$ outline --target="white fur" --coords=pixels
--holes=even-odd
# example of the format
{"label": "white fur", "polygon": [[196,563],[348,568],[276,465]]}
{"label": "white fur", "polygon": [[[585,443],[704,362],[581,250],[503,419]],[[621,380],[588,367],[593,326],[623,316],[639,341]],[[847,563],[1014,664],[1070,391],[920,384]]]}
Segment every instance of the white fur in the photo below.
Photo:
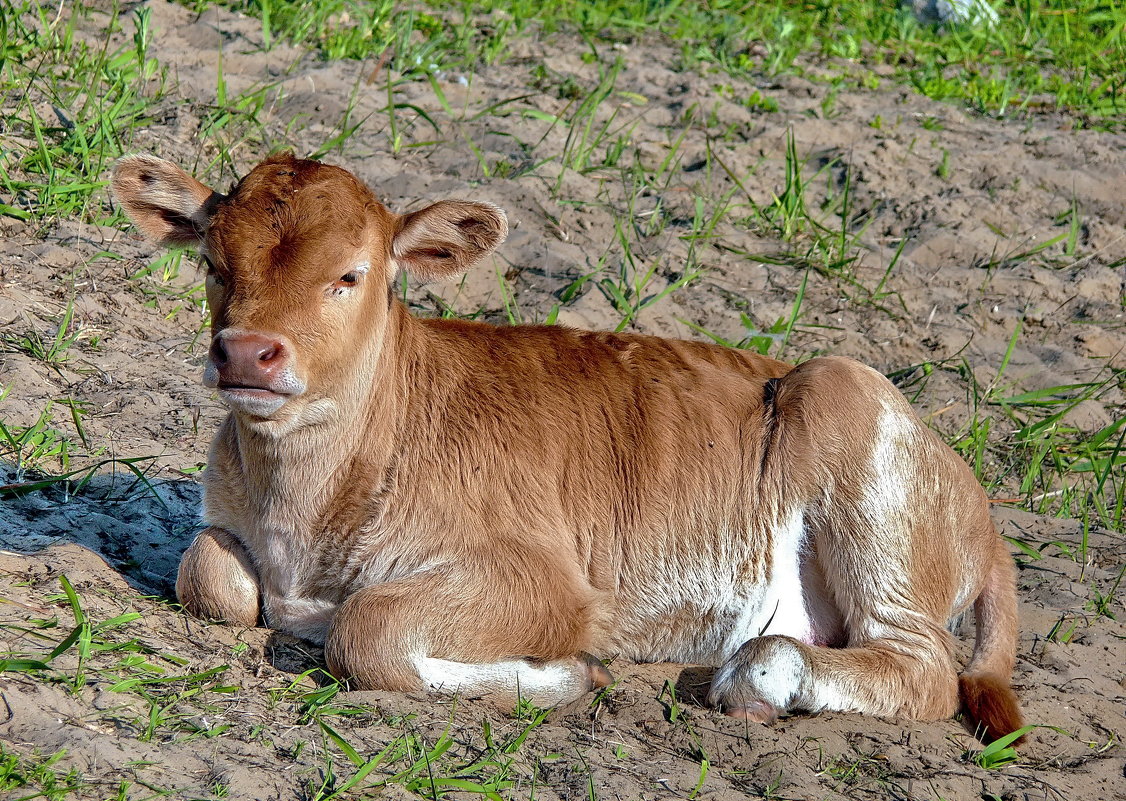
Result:
{"label": "white fur", "polygon": [[[716,549],[699,554],[697,559],[685,560],[676,554],[655,553],[650,556],[655,564],[675,565],[678,581],[656,583],[630,596],[624,621],[643,621],[642,625],[632,629],[620,627],[623,640],[609,643],[610,648],[628,658],[643,661],[678,661],[715,665],[732,656],[747,640],[767,634],[780,634],[811,643],[815,633],[809,605],[816,599],[807,598],[801,575],[805,534],[805,510],[798,507],[782,515],[769,537],[772,544],[770,575],[763,575],[766,558],[747,546],[762,539],[763,534],[731,532],[716,538]],[[696,628],[672,631],[659,623],[664,619],[679,616],[686,609],[694,610],[705,623]]]}
{"label": "white fur", "polygon": [[514,696],[519,690],[520,696],[543,706],[558,704],[572,699],[587,688],[576,683],[577,663],[552,662],[537,667],[523,660],[512,660],[481,664],[459,662],[422,656],[416,659],[417,670],[428,690],[452,694],[476,695],[498,693]]}
{"label": "white fur", "polygon": [[[878,543],[877,550],[885,555],[885,562],[858,578],[867,584],[862,591],[865,598],[888,599],[911,597],[910,589],[903,584],[911,574],[910,565],[905,562],[907,551],[897,544],[910,540],[910,510],[908,506],[908,483],[918,468],[912,457],[911,440],[915,433],[915,423],[908,415],[884,401],[876,426],[877,434],[869,462],[870,481],[865,485],[859,511],[868,528],[865,533]],[[853,639],[878,639],[897,636],[900,626],[888,623],[900,623],[911,612],[885,599],[850,633]],[[917,625],[904,627],[917,630]]]}
{"label": "white fur", "polygon": [[870,468],[873,480],[864,487],[863,508],[867,516],[875,520],[895,523],[898,528],[905,529],[907,521],[907,476],[914,468],[914,463],[910,456],[910,440],[915,431],[915,423],[907,414],[893,408],[885,400],[877,424],[877,438],[872,451]]}
{"label": "white fur", "polygon": [[756,586],[754,595],[744,595],[737,619],[724,641],[721,658],[726,660],[750,639],[769,634],[787,635],[806,642],[812,641],[812,628],[800,576],[800,559],[805,535],[804,510],[797,508],[786,515],[772,533],[772,570],[765,588]]}

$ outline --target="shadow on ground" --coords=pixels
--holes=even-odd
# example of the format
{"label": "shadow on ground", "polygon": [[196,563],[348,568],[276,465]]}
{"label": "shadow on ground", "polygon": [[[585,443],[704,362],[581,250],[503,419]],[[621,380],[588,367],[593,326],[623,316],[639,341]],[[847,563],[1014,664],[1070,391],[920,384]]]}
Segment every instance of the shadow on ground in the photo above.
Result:
{"label": "shadow on ground", "polygon": [[[131,585],[144,593],[173,598],[175,577],[180,558],[201,525],[199,516],[202,488],[191,480],[149,480],[119,468],[97,475],[84,483],[59,481],[44,489],[7,494],[0,505],[0,549],[23,554],[35,554],[57,544],[74,543],[95,552],[122,575]],[[13,466],[0,463],[0,487],[26,483],[17,479],[17,472]]]}

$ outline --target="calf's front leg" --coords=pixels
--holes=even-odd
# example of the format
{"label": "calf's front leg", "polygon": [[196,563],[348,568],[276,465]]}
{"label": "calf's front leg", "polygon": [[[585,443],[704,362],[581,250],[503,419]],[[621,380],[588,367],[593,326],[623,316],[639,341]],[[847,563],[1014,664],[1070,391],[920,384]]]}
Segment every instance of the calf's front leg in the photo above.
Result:
{"label": "calf's front leg", "polygon": [[179,568],[176,583],[177,598],[188,612],[203,619],[221,620],[234,625],[255,626],[259,616],[259,583],[256,571],[246,551],[238,540],[226,530],[211,526],[198,534],[191,546],[184,553]]}
{"label": "calf's front leg", "polygon": [[492,695],[514,701],[519,697],[544,707],[575,700],[590,690],[611,684],[614,679],[599,661],[582,651],[586,640],[587,610],[581,598],[557,586],[548,598],[540,587],[508,587],[510,577],[472,581],[431,572],[362,589],[347,598],[335,614],[324,649],[330,672],[356,689],[435,692],[471,696]]}

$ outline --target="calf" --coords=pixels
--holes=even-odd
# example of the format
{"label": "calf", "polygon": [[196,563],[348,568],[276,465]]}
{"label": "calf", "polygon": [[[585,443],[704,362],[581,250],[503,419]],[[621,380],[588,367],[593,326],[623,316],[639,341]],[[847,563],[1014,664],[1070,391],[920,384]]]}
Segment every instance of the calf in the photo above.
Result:
{"label": "calf", "polygon": [[[1017,634],[1013,564],[989,517],[987,500],[966,465],[919,420],[899,392],[879,372],[844,358],[817,358],[795,367],[750,353],[699,343],[544,326],[497,327],[475,322],[413,318],[392,290],[400,270],[425,278],[455,277],[494,250],[508,234],[504,212],[483,202],[443,201],[403,216],[390,212],[353,174],[286,154],[268,158],[223,196],[168,162],[149,156],[124,157],[113,171],[113,194],[141,231],[159,244],[198,247],[205,261],[213,334],[203,379],[231,410],[214,441],[204,479],[204,529],[184,555],[176,585],[180,602],[194,615],[249,626],[257,622],[323,644],[330,671],[356,688],[522,694],[543,705],[566,701],[612,680],[595,655],[716,665],[709,701],[734,716],[767,722],[786,710],[837,710],[935,720],[954,715],[960,698],[987,736],[1002,736],[1021,724],[1010,682]],[[958,679],[946,624],[973,604],[978,641],[967,671]]]}

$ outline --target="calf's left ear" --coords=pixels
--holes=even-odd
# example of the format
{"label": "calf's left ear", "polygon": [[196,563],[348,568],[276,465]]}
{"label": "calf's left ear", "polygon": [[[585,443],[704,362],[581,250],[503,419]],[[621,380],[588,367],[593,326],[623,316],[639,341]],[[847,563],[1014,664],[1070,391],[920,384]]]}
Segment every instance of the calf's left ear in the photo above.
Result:
{"label": "calf's left ear", "polygon": [[398,229],[392,244],[392,255],[397,264],[423,280],[447,279],[456,277],[494,250],[507,237],[508,227],[505,213],[499,208],[490,204],[462,201],[443,201],[400,218]]}

